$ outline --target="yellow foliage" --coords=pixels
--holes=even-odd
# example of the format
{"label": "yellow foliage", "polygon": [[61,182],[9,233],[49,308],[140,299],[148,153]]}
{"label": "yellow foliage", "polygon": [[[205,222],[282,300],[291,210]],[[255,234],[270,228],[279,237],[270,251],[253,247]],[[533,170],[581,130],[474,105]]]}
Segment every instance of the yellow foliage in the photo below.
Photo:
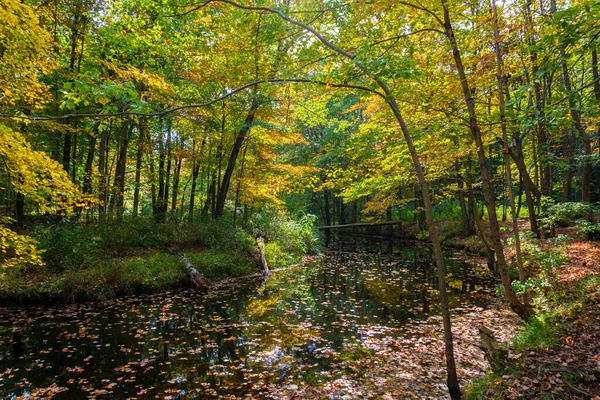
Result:
{"label": "yellow foliage", "polygon": [[44,265],[41,256],[41,251],[37,249],[35,240],[27,236],[19,234],[4,226],[0,225],[0,268],[38,266]]}
{"label": "yellow foliage", "polygon": [[88,205],[92,199],[84,197],[73,183],[69,179],[66,173],[60,164],[43,153],[32,149],[29,144],[21,134],[0,123],[0,165],[8,178],[8,184],[16,191],[28,197],[37,204],[41,212],[51,212],[60,211],[64,213],[71,211],[75,207],[83,207]]}
{"label": "yellow foliage", "polygon": [[45,86],[37,80],[37,73],[47,73],[55,65],[47,55],[51,39],[49,34],[39,26],[38,20],[32,8],[17,0],[0,0],[0,105],[13,105],[19,102],[40,106],[40,98],[45,90]]}

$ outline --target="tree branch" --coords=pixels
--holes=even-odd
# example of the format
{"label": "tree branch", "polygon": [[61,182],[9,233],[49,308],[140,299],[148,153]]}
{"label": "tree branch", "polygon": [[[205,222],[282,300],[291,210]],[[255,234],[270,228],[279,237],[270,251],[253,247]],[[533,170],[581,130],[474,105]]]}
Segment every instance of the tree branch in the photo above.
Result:
{"label": "tree branch", "polygon": [[231,5],[231,6],[245,10],[260,11],[275,14],[284,20],[292,24],[302,28],[313,34],[322,43],[326,46],[350,59],[355,59],[356,55],[345,50],[331,42],[310,26],[291,18],[282,12],[282,11],[267,7],[253,6],[246,6],[230,0],[209,0],[195,8],[199,8],[210,3],[215,3],[219,2]]}
{"label": "tree branch", "polygon": [[164,110],[152,113],[132,112],[102,113],[76,114],[68,114],[57,116],[43,116],[39,117],[14,114],[0,114],[0,119],[17,119],[35,121],[62,120],[72,118],[103,118],[123,116],[157,117],[178,112],[182,110],[206,107],[219,102],[247,89],[266,83],[308,83],[338,88],[343,88],[361,90],[377,95],[385,100],[386,96],[382,93],[374,89],[363,86],[344,83],[331,83],[317,80],[302,78],[273,78],[257,80],[239,87],[212,100],[202,103],[189,104],[168,108]]}

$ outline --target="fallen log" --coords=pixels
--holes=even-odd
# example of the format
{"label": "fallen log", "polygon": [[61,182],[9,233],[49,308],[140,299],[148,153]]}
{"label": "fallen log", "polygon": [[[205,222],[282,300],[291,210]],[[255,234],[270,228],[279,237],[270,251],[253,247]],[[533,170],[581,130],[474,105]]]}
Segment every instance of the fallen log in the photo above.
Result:
{"label": "fallen log", "polygon": [[190,279],[195,285],[197,288],[203,292],[208,292],[210,288],[206,280],[202,274],[195,268],[191,262],[183,253],[179,251],[177,247],[172,246],[169,250],[179,256],[183,263]]}
{"label": "fallen log", "polygon": [[507,358],[507,351],[501,348],[497,341],[493,332],[482,324],[479,328],[479,333],[481,344],[477,346],[484,351],[486,359],[493,365],[500,365],[504,364]]}

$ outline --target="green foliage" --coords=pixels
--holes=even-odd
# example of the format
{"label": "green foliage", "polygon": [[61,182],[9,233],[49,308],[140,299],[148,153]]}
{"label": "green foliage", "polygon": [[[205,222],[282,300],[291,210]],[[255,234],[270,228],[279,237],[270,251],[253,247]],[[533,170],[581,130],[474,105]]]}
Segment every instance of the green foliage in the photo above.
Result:
{"label": "green foliage", "polygon": [[556,344],[556,337],[559,331],[559,330],[555,322],[553,322],[551,318],[539,317],[534,317],[524,324],[524,330],[515,337],[511,346],[515,351],[522,352],[527,350],[546,349]]}
{"label": "green foliage", "polygon": [[21,235],[6,227],[1,223],[10,223],[11,219],[7,218],[3,218],[0,224],[0,271],[5,268],[13,268],[18,269],[43,265],[41,256],[42,252],[38,249],[36,240],[28,236]]}
{"label": "green foliage", "polygon": [[578,202],[568,202],[556,203],[551,199],[545,196],[542,200],[542,208],[544,211],[540,214],[539,221],[542,228],[551,232],[558,226],[565,226],[570,222],[583,217],[593,211],[592,205],[588,203]]}
{"label": "green foliage", "polygon": [[524,260],[524,266],[532,271],[537,271],[536,278],[529,278],[526,282],[522,283],[516,280],[511,283],[517,293],[524,294],[534,292],[540,295],[551,289],[555,274],[555,270],[569,261],[569,258],[565,251],[565,246],[571,241],[568,236],[562,235],[549,239],[547,243],[562,247],[556,248],[552,248],[542,247],[539,241],[533,238],[532,232],[524,232],[521,236],[522,249]]}
{"label": "green foliage", "polygon": [[300,256],[306,253],[316,253],[319,248],[319,244],[316,233],[314,229],[314,224],[317,218],[316,216],[308,214],[298,219],[295,219],[286,214],[276,212],[266,209],[257,212],[252,215],[248,223],[248,229],[254,237],[261,237],[265,239],[267,243],[272,242],[276,242],[282,251],[288,252]]}
{"label": "green foliage", "polygon": [[596,222],[591,222],[585,219],[581,219],[576,221],[577,233],[580,234],[584,234],[590,237],[597,237],[600,230],[600,223]]}
{"label": "green foliage", "polygon": [[256,261],[253,254],[247,248],[245,252],[235,251],[224,251],[224,249],[213,249],[204,250],[199,252],[186,252],[187,256],[196,269],[206,277],[209,281],[213,282],[232,277],[247,275],[256,271]]}
{"label": "green foliage", "polygon": [[310,214],[305,215],[299,219],[295,219],[286,214],[279,213],[268,210],[263,210],[252,215],[248,224],[248,230],[250,230],[253,236],[257,238],[261,237],[265,239],[265,256],[270,267],[273,268],[279,268],[300,262],[306,253],[318,253],[320,244],[314,225],[317,217]]}
{"label": "green foliage", "polygon": [[33,232],[44,252],[43,259],[51,271],[58,272],[68,269],[86,268],[106,256],[123,256],[135,254],[150,248],[166,248],[175,243],[181,246],[197,246],[242,254],[247,257],[253,253],[253,240],[248,234],[221,221],[209,220],[182,225],[175,223],[156,223],[152,218],[139,218],[116,224],[93,224],[71,223],[39,227]]}

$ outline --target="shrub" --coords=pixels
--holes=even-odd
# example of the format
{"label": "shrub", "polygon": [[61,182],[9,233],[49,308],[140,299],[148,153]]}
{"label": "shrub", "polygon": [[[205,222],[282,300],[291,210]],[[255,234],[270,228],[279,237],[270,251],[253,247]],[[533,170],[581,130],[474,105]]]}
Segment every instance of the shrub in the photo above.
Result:
{"label": "shrub", "polygon": [[318,239],[313,227],[317,217],[309,214],[302,217],[296,220],[286,214],[271,211],[267,209],[254,213],[251,217],[248,223],[248,229],[254,237],[261,237],[265,238],[267,242],[277,242],[281,249],[288,252],[296,254],[303,254],[307,252],[313,253],[318,251]]}
{"label": "shrub", "polygon": [[545,196],[542,200],[542,207],[543,211],[538,219],[540,223],[541,228],[550,234],[550,236],[554,236],[554,228],[561,226],[565,226],[570,222],[583,217],[594,211],[595,207],[589,203],[577,202],[570,202],[556,203],[551,199]]}

